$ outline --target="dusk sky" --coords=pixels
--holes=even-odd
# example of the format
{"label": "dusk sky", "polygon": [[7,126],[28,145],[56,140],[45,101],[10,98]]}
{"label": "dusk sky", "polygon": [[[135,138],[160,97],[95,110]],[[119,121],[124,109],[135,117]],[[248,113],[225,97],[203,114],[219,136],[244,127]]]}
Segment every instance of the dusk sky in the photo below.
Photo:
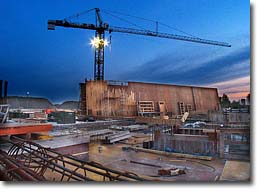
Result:
{"label": "dusk sky", "polygon": [[[109,15],[101,10],[108,10],[128,14],[162,22],[173,28],[159,25],[159,31],[175,34],[186,35],[181,30],[196,37],[227,42],[233,46],[230,48],[200,44],[188,42],[127,34],[112,33],[112,44],[106,48],[105,59],[105,80],[112,80],[136,81],[217,87],[221,96],[224,92],[234,99],[244,98],[250,91],[250,1],[246,0],[126,0],[71,0],[67,1],[61,0],[46,0],[42,1],[28,0],[0,0],[0,41],[1,45],[0,52],[0,79],[9,80],[9,95],[25,95],[28,90],[31,96],[46,97],[56,104],[65,100],[79,100],[79,83],[84,82],[84,78],[93,79],[94,50],[90,45],[90,39],[94,37],[95,32],[90,30],[73,29],[57,27],[55,31],[47,31],[47,19],[63,19],[71,15],[96,7],[100,8],[103,20],[111,25],[134,28],[138,27]],[[116,15],[146,29],[155,30],[155,23],[121,15]],[[75,22],[94,23],[94,12],[74,19]],[[108,32],[105,37],[109,39]]]}

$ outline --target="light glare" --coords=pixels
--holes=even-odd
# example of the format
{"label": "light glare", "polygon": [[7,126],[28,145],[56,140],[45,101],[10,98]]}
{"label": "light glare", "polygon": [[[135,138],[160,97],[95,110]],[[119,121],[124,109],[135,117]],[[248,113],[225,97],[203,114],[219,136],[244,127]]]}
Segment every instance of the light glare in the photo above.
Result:
{"label": "light glare", "polygon": [[103,46],[105,47],[108,46],[108,41],[105,39],[101,39],[98,37],[93,37],[95,38],[91,39],[90,44],[93,46],[91,47],[99,48]]}

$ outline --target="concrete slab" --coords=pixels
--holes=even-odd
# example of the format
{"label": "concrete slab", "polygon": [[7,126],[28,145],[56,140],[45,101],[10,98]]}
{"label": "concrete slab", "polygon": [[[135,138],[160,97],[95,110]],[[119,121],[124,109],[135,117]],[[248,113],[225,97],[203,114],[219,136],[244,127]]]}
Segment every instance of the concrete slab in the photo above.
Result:
{"label": "concrete slab", "polygon": [[250,181],[250,162],[236,161],[226,161],[223,171],[223,172],[220,178],[220,181]]}
{"label": "concrete slab", "polygon": [[72,136],[67,136],[55,137],[54,139],[44,140],[35,140],[34,142],[39,144],[44,147],[54,149],[64,147],[81,144],[89,143],[90,139],[91,138],[87,135],[70,135]]}
{"label": "concrete slab", "polygon": [[[89,152],[89,161],[94,161],[99,163],[109,168],[110,168],[122,171],[129,171],[136,174],[158,180],[163,181],[179,181],[183,182],[190,181],[198,181],[211,182],[215,181],[216,177],[220,176],[224,166],[223,160],[215,159],[211,161],[202,161],[194,159],[190,159],[180,158],[169,156],[162,156],[157,154],[138,152],[132,150],[126,151],[122,151],[122,147],[126,145],[118,143],[111,145],[103,145],[99,143],[90,143]],[[186,173],[178,176],[166,177],[158,175],[158,170],[162,168],[176,168],[185,169]],[[103,150],[100,152],[98,148],[101,146]],[[150,166],[140,164],[143,163],[150,164]]]}

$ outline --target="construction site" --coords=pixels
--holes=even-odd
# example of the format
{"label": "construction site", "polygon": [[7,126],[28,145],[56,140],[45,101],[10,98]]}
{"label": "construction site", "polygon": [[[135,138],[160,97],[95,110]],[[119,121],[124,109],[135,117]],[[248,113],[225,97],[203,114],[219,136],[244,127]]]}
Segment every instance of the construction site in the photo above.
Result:
{"label": "construction site", "polygon": [[77,86],[80,92],[80,101],[68,101],[58,105],[53,104],[46,98],[14,96],[8,96],[8,80],[0,80],[0,180],[7,181],[97,181],[101,182],[118,181],[206,182],[249,182],[251,177],[250,156],[250,103],[239,109],[225,108],[221,107],[218,88],[158,83],[110,80],[105,80],[104,71],[104,54],[106,45],[105,32],[112,33],[124,33],[131,34],[176,40],[221,47],[232,47],[228,43],[192,37],[158,32],[158,27],[153,31],[111,26],[103,21],[100,9],[95,8],[88,11],[94,12],[96,17],[96,23],[74,23],[69,20],[48,20],[48,30],[53,30],[57,27],[72,28],[95,31],[95,37],[91,43],[94,48],[94,79],[85,80]]}

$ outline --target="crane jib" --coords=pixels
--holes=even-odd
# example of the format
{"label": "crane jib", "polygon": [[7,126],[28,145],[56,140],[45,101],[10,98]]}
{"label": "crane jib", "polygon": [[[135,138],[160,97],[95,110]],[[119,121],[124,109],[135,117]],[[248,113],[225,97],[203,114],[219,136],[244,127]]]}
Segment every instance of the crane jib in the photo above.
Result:
{"label": "crane jib", "polygon": [[[99,45],[95,47],[94,78],[96,80],[104,80],[104,46],[107,42],[105,39],[105,31],[109,32],[109,33],[113,32],[124,33],[139,35],[156,37],[163,38],[192,42],[211,45],[227,47],[231,47],[231,45],[227,43],[211,40],[203,39],[192,36],[186,36],[166,33],[162,33],[158,32],[158,25],[155,31],[138,29],[121,27],[110,26],[106,23],[103,23],[100,13],[100,10],[97,8],[95,8],[96,14],[96,24],[79,23],[75,23],[71,22],[66,19],[62,20],[48,20],[48,30],[55,30],[56,25],[57,26],[69,28],[77,28],[82,29],[95,30],[96,35],[96,39],[92,42]],[[101,47],[100,42],[102,42]],[[94,41],[98,41],[98,43],[96,42]]]}
{"label": "crane jib", "polygon": [[192,37],[179,35],[174,34],[162,33],[146,30],[133,29],[129,28],[115,27],[110,27],[109,30],[109,32],[113,32],[128,33],[133,34],[150,36],[164,38],[179,40],[191,42],[193,42],[205,44],[221,46],[227,47],[231,47],[231,45],[227,43],[223,42],[216,41],[203,39],[199,38]]}
{"label": "crane jib", "polygon": [[228,47],[231,47],[231,45],[227,43],[223,42],[216,41],[198,38],[189,36],[185,36],[173,34],[154,32],[156,31],[142,30],[130,28],[116,27],[109,27],[108,25],[102,26],[95,26],[94,24],[90,24],[82,23],[82,24],[67,22],[69,21],[59,20],[49,20],[48,23],[48,29],[52,30],[57,26],[66,27],[77,28],[93,30],[104,31],[113,32],[126,33],[133,34],[150,36],[164,38],[179,40],[199,43],[213,45]]}

